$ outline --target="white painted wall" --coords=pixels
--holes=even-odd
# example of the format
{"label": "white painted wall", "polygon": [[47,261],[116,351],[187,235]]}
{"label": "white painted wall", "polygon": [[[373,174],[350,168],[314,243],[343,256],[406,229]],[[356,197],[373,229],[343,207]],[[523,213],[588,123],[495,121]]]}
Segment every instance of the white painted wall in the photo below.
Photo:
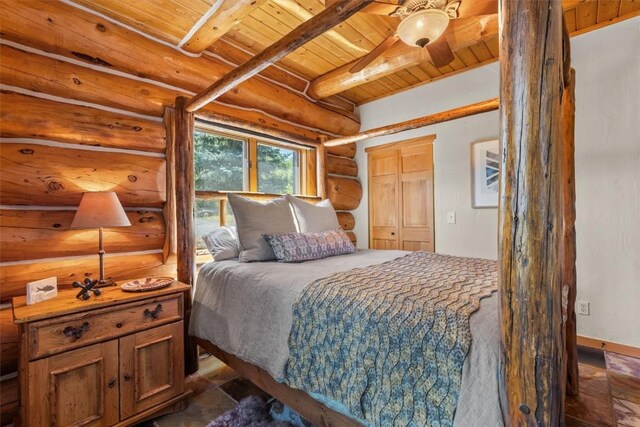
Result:
{"label": "white painted wall", "polygon": [[[635,18],[572,39],[572,60],[576,73],[576,151],[578,275],[578,299],[590,301],[591,316],[578,316],[578,331],[579,335],[640,347],[640,18]],[[360,168],[359,177],[366,191],[361,204],[356,211],[356,231],[360,247],[368,245],[368,215],[366,147],[436,133],[435,152],[435,217],[436,251],[442,253],[495,259],[497,255],[497,209],[471,209],[470,142],[498,137],[498,113],[492,112],[391,136],[360,142],[356,158]],[[477,69],[360,106],[363,130],[431,114],[498,96],[499,76],[498,63]],[[446,211],[456,211],[457,224],[446,224]]]}

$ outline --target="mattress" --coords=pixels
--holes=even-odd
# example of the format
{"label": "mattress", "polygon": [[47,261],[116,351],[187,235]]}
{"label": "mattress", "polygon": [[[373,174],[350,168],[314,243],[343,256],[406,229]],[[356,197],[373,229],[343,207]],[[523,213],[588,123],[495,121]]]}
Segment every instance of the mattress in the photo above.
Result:
{"label": "mattress", "polygon": [[[264,369],[276,380],[283,380],[285,367],[289,354],[288,341],[292,323],[292,308],[297,297],[307,284],[332,273],[381,263],[408,254],[403,251],[360,250],[354,254],[295,264],[288,264],[273,262],[243,263],[233,260],[207,263],[200,271],[195,291],[190,324],[190,335],[210,341],[223,350]],[[472,336],[471,347],[464,363],[459,397],[453,426],[503,426],[499,400],[498,384],[499,342],[499,326],[497,310],[497,295],[482,299],[479,309],[471,316],[470,325]],[[325,401],[332,408],[341,409],[340,403]]]}

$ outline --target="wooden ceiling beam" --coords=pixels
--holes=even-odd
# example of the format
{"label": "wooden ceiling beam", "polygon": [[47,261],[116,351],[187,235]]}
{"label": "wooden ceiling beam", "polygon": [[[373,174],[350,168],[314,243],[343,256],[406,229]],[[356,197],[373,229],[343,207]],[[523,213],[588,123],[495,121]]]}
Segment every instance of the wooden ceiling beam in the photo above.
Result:
{"label": "wooden ceiling beam", "polygon": [[334,147],[376,137],[390,135],[406,131],[428,126],[453,120],[474,115],[497,110],[499,107],[499,102],[498,98],[488,100],[423,117],[381,127],[372,129],[350,136],[333,139],[323,143],[323,147]]}
{"label": "wooden ceiling beam", "polygon": [[[328,72],[312,81],[307,92],[313,99],[320,99],[326,96],[337,94],[395,73],[430,60],[428,52],[399,43],[390,48],[364,69],[355,73],[346,72],[356,64],[357,60]],[[384,3],[375,2],[363,10],[363,12],[386,15],[393,11],[397,6]],[[468,47],[474,43],[463,42],[462,37],[474,37],[468,26],[464,32],[456,32],[446,36],[448,40],[454,36],[459,44],[455,46],[450,42],[454,51],[459,50],[461,45]],[[594,0],[562,0],[562,7],[564,11],[570,10]],[[498,30],[496,14],[491,28],[485,27],[492,36],[496,36]],[[475,38],[484,41],[492,37]],[[485,29],[480,29],[480,34],[484,34]],[[608,25],[614,21],[608,21]],[[599,27],[595,26],[589,30]]]}
{"label": "wooden ceiling beam", "polygon": [[267,0],[218,0],[211,8],[217,8],[199,28],[180,46],[187,51],[194,53],[200,53],[205,50],[226,33],[233,26],[242,20],[243,18],[262,5]]}
{"label": "wooden ceiling beam", "polygon": [[[396,43],[377,58],[364,69],[355,73],[349,72],[359,60],[353,61],[314,79],[309,86],[307,94],[315,99],[319,99],[340,93],[347,90],[427,61],[429,57],[427,50],[414,47],[401,43]],[[480,17],[471,26],[467,23],[456,28],[456,20],[450,22],[453,27],[446,35],[449,44],[454,52],[482,41],[495,37],[498,33],[498,15],[493,14]]]}
{"label": "wooden ceiling beam", "polygon": [[239,118],[204,109],[196,111],[196,118],[212,124],[225,126],[266,135],[276,138],[307,146],[316,147],[319,145],[317,139],[310,138],[280,129],[264,126]]}
{"label": "wooden ceiling beam", "polygon": [[277,41],[257,55],[219,79],[205,90],[194,96],[186,105],[186,110],[190,112],[196,111],[236,86],[252,77],[314,38],[348,18],[369,4],[373,0],[339,0],[311,19],[303,23],[284,37]]}

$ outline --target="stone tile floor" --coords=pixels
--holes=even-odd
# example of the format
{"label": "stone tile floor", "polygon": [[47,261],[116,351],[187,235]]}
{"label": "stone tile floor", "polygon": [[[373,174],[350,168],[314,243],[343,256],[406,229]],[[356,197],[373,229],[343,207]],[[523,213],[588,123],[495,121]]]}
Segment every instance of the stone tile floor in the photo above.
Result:
{"label": "stone tile floor", "polygon": [[[604,427],[608,426],[633,427],[640,427],[640,359],[612,353],[604,353],[583,348],[580,352],[580,394],[576,397],[568,397],[566,403],[566,426],[571,427]],[[230,368],[214,357],[201,358],[199,371],[187,379],[187,386],[195,391],[187,409],[181,412],[164,416],[137,427],[203,427],[226,411],[234,407],[239,400],[250,395],[260,395],[268,399],[268,395],[245,379],[240,377]]]}
{"label": "stone tile floor", "polygon": [[137,427],[203,427],[228,410],[234,408],[239,400],[251,395],[256,395],[270,398],[267,394],[247,380],[238,376],[233,370],[214,357],[201,358],[198,372],[187,378],[187,387],[195,391],[189,402],[189,406],[184,411],[164,416]]}
{"label": "stone tile floor", "polygon": [[579,349],[579,364],[579,396],[574,397],[569,396],[566,401],[566,427],[591,427],[600,426],[640,427],[640,359],[608,352],[596,352],[585,349]]}
{"label": "stone tile floor", "polygon": [[607,373],[612,397],[615,420],[618,426],[631,426],[640,427],[640,359],[613,353],[606,353]]}

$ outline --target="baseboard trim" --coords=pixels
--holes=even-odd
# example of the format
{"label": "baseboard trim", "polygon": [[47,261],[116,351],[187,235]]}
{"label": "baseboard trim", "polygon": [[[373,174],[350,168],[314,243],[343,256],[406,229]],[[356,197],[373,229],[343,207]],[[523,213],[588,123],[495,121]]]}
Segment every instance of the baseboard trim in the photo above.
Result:
{"label": "baseboard trim", "polygon": [[577,336],[577,344],[583,346],[620,354],[632,357],[640,358],[640,348],[618,343],[611,342],[594,338],[587,337],[581,336]]}

